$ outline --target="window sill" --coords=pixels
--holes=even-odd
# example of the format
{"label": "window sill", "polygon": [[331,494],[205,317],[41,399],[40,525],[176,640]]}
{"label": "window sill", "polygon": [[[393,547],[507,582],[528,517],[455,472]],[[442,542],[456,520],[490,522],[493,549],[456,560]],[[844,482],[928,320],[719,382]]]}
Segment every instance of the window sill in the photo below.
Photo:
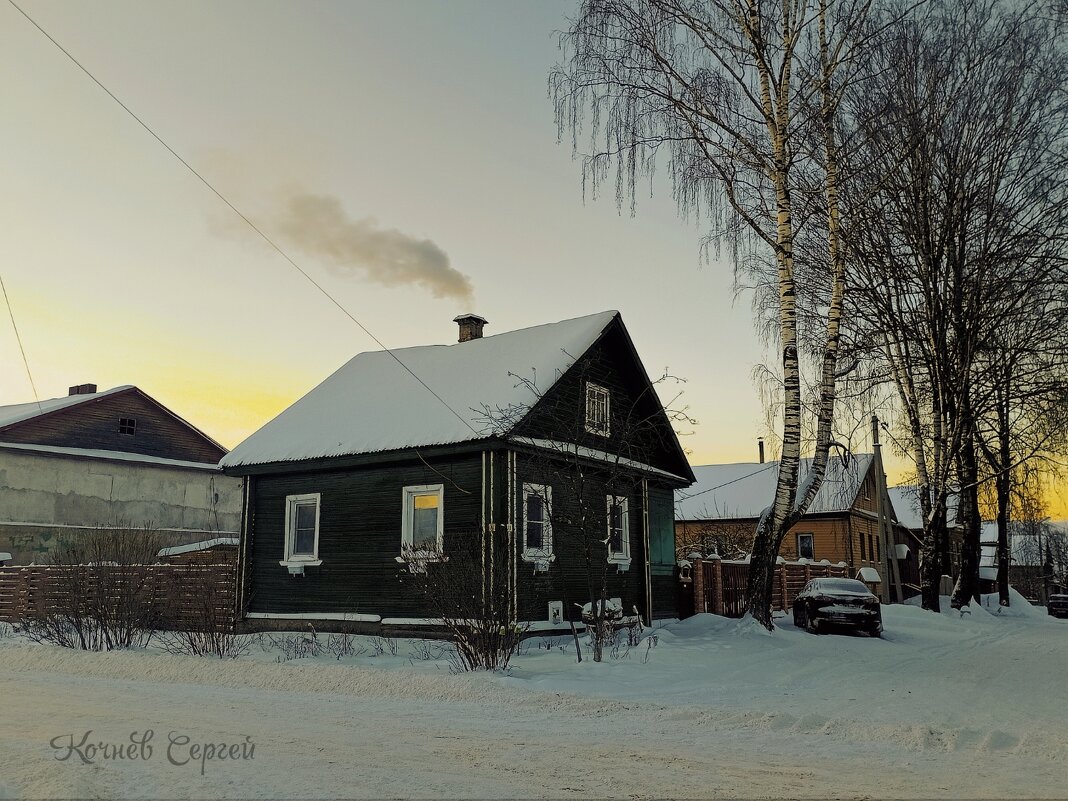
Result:
{"label": "window sill", "polygon": [[609,564],[614,564],[617,566],[618,572],[626,572],[631,565],[632,560],[629,556],[625,557],[620,555],[610,556],[607,560]]}
{"label": "window sill", "polygon": [[285,560],[279,561],[279,565],[284,567],[305,566],[318,566],[322,564],[322,559],[292,559],[290,560]]}
{"label": "window sill", "polygon": [[412,552],[408,554],[395,557],[397,563],[406,565],[412,574],[425,574],[427,571],[427,565],[433,563],[442,563],[448,561],[448,556],[439,552]]}
{"label": "window sill", "polygon": [[521,558],[525,561],[555,561],[555,554],[553,551],[528,549],[523,551]]}
{"label": "window sill", "polygon": [[523,561],[535,565],[535,572],[548,572],[550,565],[556,558],[554,552],[543,550],[524,550],[521,557]]}

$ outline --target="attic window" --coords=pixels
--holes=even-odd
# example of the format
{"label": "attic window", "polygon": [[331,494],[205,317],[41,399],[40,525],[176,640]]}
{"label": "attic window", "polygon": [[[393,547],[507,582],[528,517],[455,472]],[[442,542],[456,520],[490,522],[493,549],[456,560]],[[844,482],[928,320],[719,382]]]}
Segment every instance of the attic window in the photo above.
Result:
{"label": "attic window", "polygon": [[125,435],[135,435],[136,433],[137,422],[135,418],[119,418],[118,429],[119,433]]}
{"label": "attic window", "polygon": [[608,389],[592,383],[586,383],[586,392],[585,426],[587,432],[607,437],[610,433],[609,420],[609,410],[610,398]]}

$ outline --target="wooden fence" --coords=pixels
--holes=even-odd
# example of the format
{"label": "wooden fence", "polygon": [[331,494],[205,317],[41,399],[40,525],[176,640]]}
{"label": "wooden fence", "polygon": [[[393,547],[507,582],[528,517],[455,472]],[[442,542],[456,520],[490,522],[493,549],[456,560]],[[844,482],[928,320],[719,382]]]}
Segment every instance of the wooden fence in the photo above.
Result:
{"label": "wooden fence", "polygon": [[136,598],[138,603],[150,604],[151,617],[167,628],[178,629],[198,628],[206,626],[228,630],[234,626],[236,559],[214,564],[186,563],[124,566],[113,565],[29,566],[0,567],[0,621],[16,623],[32,616],[75,613],[90,598],[98,605],[108,606],[110,600],[120,604],[119,598]]}
{"label": "wooden fence", "polygon": [[[745,608],[744,596],[748,577],[749,562],[712,558],[692,560],[690,576],[684,576],[680,591],[680,614],[708,612],[738,619],[743,616]],[[780,561],[775,569],[772,610],[789,610],[796,596],[810,579],[823,577],[848,577],[849,570],[847,564],[814,563],[805,561],[793,562]]]}

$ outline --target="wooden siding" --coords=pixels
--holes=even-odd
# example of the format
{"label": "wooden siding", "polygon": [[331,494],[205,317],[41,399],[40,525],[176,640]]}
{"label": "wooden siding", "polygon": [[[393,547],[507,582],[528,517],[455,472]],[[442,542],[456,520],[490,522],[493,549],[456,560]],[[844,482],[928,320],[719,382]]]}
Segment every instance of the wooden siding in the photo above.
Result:
{"label": "wooden siding", "polygon": [[[248,611],[266,613],[352,612],[394,617],[426,617],[418,598],[404,580],[405,566],[395,561],[401,550],[402,491],[405,486],[444,484],[443,520],[445,553],[463,538],[480,537],[482,456],[476,453],[422,462],[413,457],[412,461],[385,465],[314,472],[259,476],[254,481],[248,525],[248,559],[245,593]],[[306,567],[303,575],[292,576],[279,562],[284,558],[286,496],[320,492],[319,565]]]}
{"label": "wooden siding", "polygon": [[[820,561],[826,559],[834,564],[843,561],[855,569],[865,566],[878,566],[867,552],[867,537],[871,537],[873,541],[878,538],[878,525],[875,520],[855,513],[843,513],[838,515],[804,518],[789,530],[780,548],[779,554],[787,560],[795,560],[799,558],[797,546],[799,534],[811,534],[813,538],[813,560]],[[754,519],[718,521],[676,521],[677,540],[681,546],[686,547],[699,542],[703,538],[712,539],[718,536],[734,538],[740,528],[754,533],[758,521]],[[860,537],[865,537],[865,554],[868,558],[861,560]]]}
{"label": "wooden siding", "polygon": [[[584,535],[578,528],[562,526],[557,519],[575,519],[579,515],[578,489],[569,476],[547,470],[543,461],[518,452],[516,456],[516,471],[514,509],[517,552],[521,554],[523,546],[522,483],[529,482],[552,486],[554,560],[546,572],[536,572],[534,563],[518,560],[517,602],[518,618],[522,620],[548,621],[548,604],[553,601],[563,602],[565,619],[579,620],[577,604],[589,603],[591,592],[599,593],[603,582],[607,597],[620,597],[625,614],[632,615],[635,605],[645,617],[646,602],[646,559],[644,540],[642,496],[639,482],[633,483],[630,491],[615,490],[628,498],[628,528],[631,565],[621,573],[616,565],[608,562],[607,546],[597,541],[605,537],[608,488],[592,469],[581,488],[586,507],[591,513],[590,530]],[[587,564],[585,543],[590,543],[591,561]]]}
{"label": "wooden siding", "polygon": [[[8,426],[0,434],[0,438],[5,442],[137,453],[156,457],[213,464],[218,462],[227,451],[189,425],[166,411],[138,390],[131,389],[84,402]],[[119,418],[132,418],[136,420],[136,434],[122,434],[119,430]]]}
{"label": "wooden siding", "polygon": [[[685,478],[691,477],[690,468],[678,444],[676,435],[642,366],[634,356],[622,326],[615,323],[599,342],[592,346],[544,396],[516,428],[515,435],[576,443],[592,449],[620,454],[628,458]],[[585,430],[585,382],[591,382],[610,390],[610,435],[606,437]]]}

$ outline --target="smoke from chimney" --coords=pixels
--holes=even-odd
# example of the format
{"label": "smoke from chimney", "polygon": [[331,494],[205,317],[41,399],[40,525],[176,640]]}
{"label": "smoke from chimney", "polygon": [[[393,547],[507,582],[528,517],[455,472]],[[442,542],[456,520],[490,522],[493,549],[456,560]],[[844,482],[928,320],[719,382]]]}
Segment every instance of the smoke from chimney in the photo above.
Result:
{"label": "smoke from chimney", "polygon": [[299,192],[290,192],[275,227],[281,238],[309,253],[325,259],[336,273],[344,275],[360,274],[377,283],[387,286],[417,285],[429,291],[434,297],[454,299],[469,304],[473,298],[473,288],[469,277],[452,267],[447,253],[432,240],[414,237],[395,229],[381,228],[372,218],[354,219],[348,215],[337,197]]}

